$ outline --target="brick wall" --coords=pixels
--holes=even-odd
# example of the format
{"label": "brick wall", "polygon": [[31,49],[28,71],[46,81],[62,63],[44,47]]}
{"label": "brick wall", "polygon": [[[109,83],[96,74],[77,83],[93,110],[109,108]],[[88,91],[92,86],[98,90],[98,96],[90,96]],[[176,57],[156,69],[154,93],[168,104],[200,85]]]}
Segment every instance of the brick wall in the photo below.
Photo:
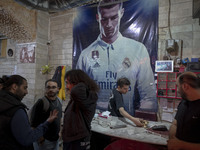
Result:
{"label": "brick wall", "polygon": [[[192,0],[171,0],[170,22],[171,28],[172,38],[175,39],[179,39],[183,40],[182,58],[186,58],[186,57],[190,58],[195,57],[200,57],[200,41],[199,43],[200,35],[200,30],[199,19],[193,19],[192,16]],[[165,40],[170,38],[169,33],[168,20],[168,16],[169,0],[159,0],[159,40],[158,59],[162,60],[163,56],[165,53]]]}
{"label": "brick wall", "polygon": [[44,83],[45,81],[48,77],[48,75],[43,75],[40,73],[40,69],[42,65],[44,65],[48,64],[48,46],[47,46],[49,27],[49,14],[41,11],[38,11],[36,15],[37,22],[36,27],[37,28],[36,32],[37,36],[35,40],[31,41],[32,42],[36,44],[35,53],[35,63],[21,63],[20,60],[20,47],[16,44],[24,44],[19,42],[18,43],[14,41],[9,39],[8,42],[8,47],[14,49],[15,54],[13,58],[8,58],[6,57],[0,58],[0,76],[5,75],[19,74],[20,75],[26,78],[28,82],[28,93],[23,100],[24,103],[29,107],[31,107],[38,98],[44,95]]}
{"label": "brick wall", "polygon": [[[72,33],[73,21],[74,17],[76,14],[76,9],[72,9],[70,10],[64,11],[54,14],[50,14],[41,11],[37,11],[36,18],[36,39],[31,42],[36,42],[36,58],[34,64],[24,64],[20,63],[19,58],[19,51],[20,50],[16,49],[16,56],[12,59],[0,58],[0,76],[7,74],[11,74],[15,71],[23,76],[28,79],[29,87],[29,94],[25,97],[23,101],[29,106],[33,104],[35,100],[43,95],[44,89],[44,84],[45,80],[52,77],[57,66],[72,65],[72,47],[73,37]],[[192,0],[171,0],[171,15],[170,19],[172,38],[175,39],[183,39],[183,58],[188,57],[200,57],[200,49],[199,51],[200,43],[200,30],[199,19],[192,19]],[[158,59],[162,59],[165,52],[165,40],[170,38],[169,34],[168,21],[168,10],[169,0],[159,0],[159,30],[158,34],[159,38],[158,49]],[[42,65],[49,64],[55,68],[52,71],[49,75],[40,75],[40,69]],[[11,46],[15,48],[16,42],[11,40]],[[51,45],[46,45],[48,41]]]}

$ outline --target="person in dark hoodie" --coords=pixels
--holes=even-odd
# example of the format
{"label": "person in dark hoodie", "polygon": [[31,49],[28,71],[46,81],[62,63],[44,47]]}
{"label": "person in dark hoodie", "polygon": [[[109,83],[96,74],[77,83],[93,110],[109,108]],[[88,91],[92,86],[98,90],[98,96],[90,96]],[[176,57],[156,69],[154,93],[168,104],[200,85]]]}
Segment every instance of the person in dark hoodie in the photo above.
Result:
{"label": "person in dark hoodie", "polygon": [[19,75],[13,75],[7,78],[6,77],[6,81],[4,81],[3,88],[0,92],[0,149],[3,150],[32,150],[33,146],[32,147],[32,143],[41,137],[42,137],[48,128],[49,124],[54,121],[57,117],[58,111],[56,110],[52,111],[48,119],[43,123],[39,125],[36,129],[32,129],[29,122],[28,116],[26,110],[27,108],[21,101],[26,94],[28,94],[28,89],[27,91],[28,86],[27,81],[26,79]]}
{"label": "person in dark hoodie", "polygon": [[99,89],[95,81],[90,78],[86,73],[81,70],[77,69],[79,70],[70,70],[65,74],[66,87],[70,92],[70,100],[65,110],[64,116],[64,120],[62,136],[63,142],[63,150],[90,150],[91,122],[93,117],[94,117],[96,106],[96,102],[98,98],[97,93]]}

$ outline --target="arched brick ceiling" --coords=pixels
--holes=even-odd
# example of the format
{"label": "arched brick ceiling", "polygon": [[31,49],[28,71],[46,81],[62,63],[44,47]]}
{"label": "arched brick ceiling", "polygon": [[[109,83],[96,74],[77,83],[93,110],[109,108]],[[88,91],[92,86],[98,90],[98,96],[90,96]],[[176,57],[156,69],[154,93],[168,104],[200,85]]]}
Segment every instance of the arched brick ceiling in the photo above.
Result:
{"label": "arched brick ceiling", "polygon": [[94,3],[96,3],[100,0],[14,0],[17,2],[28,7],[33,8],[31,9],[36,9],[46,11],[50,13],[56,12],[69,9],[77,7],[84,5]]}

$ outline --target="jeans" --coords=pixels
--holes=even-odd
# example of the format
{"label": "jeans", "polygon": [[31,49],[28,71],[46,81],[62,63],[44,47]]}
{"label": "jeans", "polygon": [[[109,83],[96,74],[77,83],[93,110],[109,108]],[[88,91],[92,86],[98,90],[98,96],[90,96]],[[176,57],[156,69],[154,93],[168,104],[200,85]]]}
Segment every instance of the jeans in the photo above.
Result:
{"label": "jeans", "polygon": [[38,144],[38,142],[34,142],[33,144],[34,148],[34,150],[59,150],[59,140],[55,141],[50,141],[45,139],[45,140],[42,144]]}

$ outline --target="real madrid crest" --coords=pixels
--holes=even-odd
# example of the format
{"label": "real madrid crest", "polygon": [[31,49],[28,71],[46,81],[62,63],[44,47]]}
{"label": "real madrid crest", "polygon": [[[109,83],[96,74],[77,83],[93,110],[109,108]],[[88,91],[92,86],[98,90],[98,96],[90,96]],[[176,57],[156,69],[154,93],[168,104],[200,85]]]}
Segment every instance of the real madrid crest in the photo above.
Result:
{"label": "real madrid crest", "polygon": [[123,67],[126,68],[127,68],[131,67],[131,63],[129,59],[129,58],[126,57],[126,59],[125,57],[122,63]]}
{"label": "real madrid crest", "polygon": [[91,56],[92,54],[92,59],[94,63],[93,68],[95,68],[100,67],[99,62],[98,64],[99,56],[99,51],[97,50],[93,50]]}

